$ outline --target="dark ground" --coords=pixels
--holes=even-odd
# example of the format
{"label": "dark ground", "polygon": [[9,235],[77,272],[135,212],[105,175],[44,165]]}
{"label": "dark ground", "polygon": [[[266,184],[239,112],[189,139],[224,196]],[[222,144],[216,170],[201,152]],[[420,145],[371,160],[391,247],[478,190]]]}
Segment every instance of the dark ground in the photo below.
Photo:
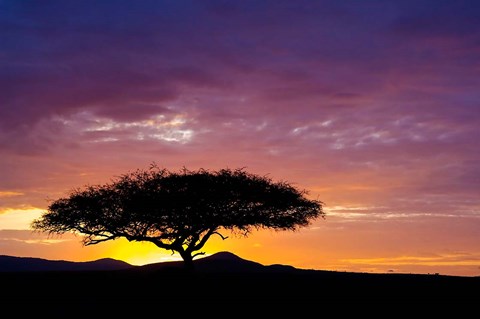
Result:
{"label": "dark ground", "polygon": [[104,306],[108,304],[127,305],[138,303],[167,306],[177,303],[188,304],[192,302],[208,304],[263,304],[316,306],[327,302],[358,303],[419,303],[424,304],[431,303],[444,304],[461,303],[480,304],[480,277],[456,277],[437,275],[368,274],[334,272],[290,273],[206,273],[186,274],[180,271],[89,271],[85,272],[46,272],[4,273],[0,274],[1,286],[0,298],[2,305],[29,304],[55,305],[58,309],[69,306],[78,307]]}
{"label": "dark ground", "polygon": [[0,272],[0,317],[5,318],[27,317],[84,318],[129,318],[186,316],[223,318],[254,317],[270,318],[274,317],[313,318],[324,316],[355,316],[364,315],[385,318],[405,316],[411,317],[440,315],[461,318],[475,317],[480,305],[480,277],[467,277],[415,274],[376,274],[297,269],[287,265],[275,265],[265,266],[255,262],[246,260],[227,252],[222,252],[195,261],[195,273],[186,273],[181,262],[168,262],[128,268],[114,260],[104,260],[87,265],[96,267],[103,266],[103,270],[77,270],[87,264],[48,262],[43,260],[5,257]]}

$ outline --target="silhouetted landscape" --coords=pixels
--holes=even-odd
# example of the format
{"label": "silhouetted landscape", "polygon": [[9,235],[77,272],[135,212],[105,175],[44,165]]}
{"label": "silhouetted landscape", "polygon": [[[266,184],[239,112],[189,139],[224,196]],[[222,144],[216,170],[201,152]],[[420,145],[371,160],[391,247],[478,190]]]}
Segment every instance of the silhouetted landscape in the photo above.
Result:
{"label": "silhouetted landscape", "polygon": [[112,270],[127,269],[133,267],[133,266],[125,262],[109,258],[107,258],[86,262],[77,262],[58,260],[50,260],[39,258],[4,256],[0,256],[0,272],[34,272],[57,271],[84,271],[107,270]]}
{"label": "silhouetted landscape", "polygon": [[284,302],[314,305],[332,301],[337,302],[409,302],[479,302],[478,292],[480,287],[480,277],[449,276],[436,274],[376,274],[300,269],[287,265],[265,265],[245,259],[228,252],[221,252],[207,257],[195,259],[195,272],[185,272],[182,261],[156,263],[139,266],[134,266],[118,260],[104,259],[88,262],[51,261],[42,259],[0,256],[1,300],[8,303],[32,301],[39,302],[54,302],[58,305],[102,305],[121,302],[149,302],[159,304],[183,301],[236,303],[255,302],[270,303]]}

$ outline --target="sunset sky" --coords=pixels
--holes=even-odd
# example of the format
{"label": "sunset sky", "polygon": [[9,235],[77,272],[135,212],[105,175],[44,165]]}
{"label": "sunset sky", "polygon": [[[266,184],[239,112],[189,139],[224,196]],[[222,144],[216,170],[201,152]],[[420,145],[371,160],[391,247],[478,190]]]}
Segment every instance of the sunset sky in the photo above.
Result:
{"label": "sunset sky", "polygon": [[50,201],[64,196],[74,188],[110,182],[114,177],[154,163],[169,170],[239,168],[277,180],[284,180],[309,191],[309,197],[324,201],[327,216],[296,232],[255,231],[247,238],[212,239],[203,250],[208,254],[228,250],[243,258],[266,264],[288,264],[296,267],[360,272],[431,273],[471,276],[480,276],[480,2],[463,0],[199,1],[97,1],[28,1],[0,0],[0,254],[80,261],[110,257],[137,264],[181,259],[177,255],[148,243],[132,243],[120,240],[84,247],[78,235],[50,236],[30,230],[30,223],[46,209]]}

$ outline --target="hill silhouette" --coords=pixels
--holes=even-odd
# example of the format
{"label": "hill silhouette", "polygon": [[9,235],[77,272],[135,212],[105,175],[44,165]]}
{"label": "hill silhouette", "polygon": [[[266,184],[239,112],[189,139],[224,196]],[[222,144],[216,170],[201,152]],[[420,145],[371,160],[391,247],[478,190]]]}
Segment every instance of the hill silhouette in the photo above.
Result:
{"label": "hill silhouette", "polygon": [[0,272],[25,272],[48,271],[90,271],[113,270],[127,269],[134,266],[122,261],[109,258],[98,259],[94,261],[78,262],[59,260],[49,260],[40,258],[24,257],[17,257],[4,255],[0,255]]}
{"label": "hill silhouette", "polygon": [[[232,273],[245,272],[257,272],[262,270],[265,266],[259,263],[247,260],[229,252],[219,252],[212,255],[194,260],[195,268],[195,272],[207,272]],[[153,272],[152,271],[160,272],[158,271],[183,271],[183,261],[172,261],[168,262],[153,263],[136,267],[136,270]]]}
{"label": "hill silhouette", "polygon": [[[0,255],[0,272],[36,272],[59,271],[92,271],[133,270],[137,272],[183,272],[184,268],[183,261],[175,261],[152,263],[140,266],[132,265],[123,261],[107,258],[84,262],[77,262],[61,260],[50,260],[39,258]],[[265,265],[252,261],[244,259],[230,252],[223,251],[201,258],[194,260],[195,271],[199,273],[264,273],[272,272],[274,273],[283,272],[304,271],[291,266],[281,265]]]}
{"label": "hill silhouette", "polygon": [[105,259],[83,263],[60,261],[53,261],[7,256],[0,256],[0,279],[2,286],[0,293],[0,300],[7,301],[29,300],[61,303],[66,307],[70,304],[74,307],[89,305],[106,305],[110,303],[159,303],[195,301],[200,302],[244,303],[251,302],[260,303],[316,304],[327,301],[358,302],[390,302],[401,303],[410,302],[479,302],[480,277],[467,277],[419,274],[383,274],[344,272],[305,269],[300,269],[287,265],[265,265],[242,258],[229,252],[221,252],[195,260],[195,272],[185,272],[181,261],[154,263],[141,266],[134,266],[117,260]]}

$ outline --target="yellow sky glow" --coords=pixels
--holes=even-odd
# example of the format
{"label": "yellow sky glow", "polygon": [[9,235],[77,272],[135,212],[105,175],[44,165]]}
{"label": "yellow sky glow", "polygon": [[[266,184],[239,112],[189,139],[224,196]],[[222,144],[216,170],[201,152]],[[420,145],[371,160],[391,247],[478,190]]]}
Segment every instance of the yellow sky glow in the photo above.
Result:
{"label": "yellow sky glow", "polygon": [[25,194],[21,192],[11,191],[0,191],[0,198],[5,198],[7,197],[20,196]]}
{"label": "yellow sky glow", "polygon": [[456,259],[460,256],[440,256],[430,257],[408,256],[398,256],[400,257],[384,258],[368,258],[346,259],[340,260],[348,264],[373,265],[388,265],[392,266],[409,265],[438,266],[480,266],[480,258],[477,256],[461,256],[461,259]]}
{"label": "yellow sky glow", "polygon": [[30,225],[33,220],[39,218],[44,211],[43,209],[32,207],[27,208],[19,209],[6,208],[8,209],[0,209],[0,229],[19,230],[26,230],[30,229]]}

